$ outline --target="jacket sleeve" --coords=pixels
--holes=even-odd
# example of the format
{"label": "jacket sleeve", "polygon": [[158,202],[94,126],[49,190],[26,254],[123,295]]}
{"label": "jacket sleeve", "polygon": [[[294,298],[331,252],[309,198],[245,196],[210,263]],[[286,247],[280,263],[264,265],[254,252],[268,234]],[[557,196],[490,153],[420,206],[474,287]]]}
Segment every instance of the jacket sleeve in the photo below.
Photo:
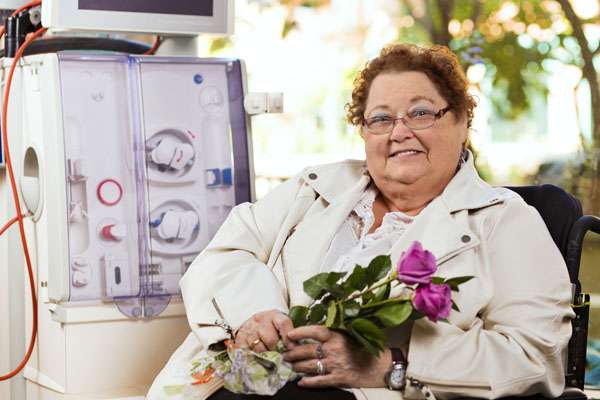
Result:
{"label": "jacket sleeve", "polygon": [[258,312],[275,309],[287,312],[285,290],[266,264],[275,241],[296,198],[305,188],[300,175],[286,181],[260,200],[253,204],[247,203],[241,204],[233,208],[228,217],[206,249],[196,258],[180,281],[181,290],[190,326],[204,348],[228,337],[226,331],[215,323],[224,322],[235,330],[248,318]]}
{"label": "jacket sleeve", "polygon": [[480,246],[482,265],[477,266],[485,277],[480,285],[488,286],[491,293],[487,302],[480,310],[472,325],[464,330],[451,323],[432,323],[422,318],[414,324],[410,342],[408,374],[430,386],[439,398],[451,398],[459,395],[492,399],[515,394],[524,395],[538,393],[552,397],[560,395],[564,388],[564,366],[567,346],[571,333],[570,319],[574,316],[571,307],[571,286],[565,264],[537,210],[527,206],[519,197],[508,200],[487,238],[483,238]]}

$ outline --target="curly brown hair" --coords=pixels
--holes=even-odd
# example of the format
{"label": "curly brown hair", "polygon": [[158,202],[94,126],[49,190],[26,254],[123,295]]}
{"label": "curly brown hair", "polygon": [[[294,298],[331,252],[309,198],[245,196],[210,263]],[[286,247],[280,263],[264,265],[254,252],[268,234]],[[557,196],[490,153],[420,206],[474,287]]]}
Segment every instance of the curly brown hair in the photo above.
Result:
{"label": "curly brown hair", "polygon": [[425,48],[410,44],[393,44],[381,50],[379,56],[368,62],[355,79],[351,102],[346,104],[347,118],[348,122],[356,126],[364,124],[364,113],[370,88],[373,81],[380,73],[389,72],[417,71],[425,73],[445,100],[447,101],[451,111],[457,119],[467,118],[467,127],[471,126],[473,115],[473,110],[476,105],[475,99],[468,92],[468,83],[463,70],[455,54],[446,47],[437,45]]}

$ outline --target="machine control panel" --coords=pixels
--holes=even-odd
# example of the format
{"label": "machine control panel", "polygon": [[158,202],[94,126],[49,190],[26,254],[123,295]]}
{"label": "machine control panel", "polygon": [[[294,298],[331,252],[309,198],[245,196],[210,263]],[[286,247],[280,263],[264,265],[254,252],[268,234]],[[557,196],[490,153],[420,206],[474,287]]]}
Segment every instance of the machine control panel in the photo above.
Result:
{"label": "machine control panel", "polygon": [[199,59],[182,60],[156,57],[88,56],[65,55],[59,59],[63,109],[70,267],[70,301],[98,299],[109,300],[143,296],[169,296],[179,294],[178,282],[193,259],[207,244],[235,204],[250,199],[248,167],[234,162],[236,153],[247,157],[247,148],[240,150],[239,143],[247,143],[240,68],[232,81],[232,62],[203,62]]}

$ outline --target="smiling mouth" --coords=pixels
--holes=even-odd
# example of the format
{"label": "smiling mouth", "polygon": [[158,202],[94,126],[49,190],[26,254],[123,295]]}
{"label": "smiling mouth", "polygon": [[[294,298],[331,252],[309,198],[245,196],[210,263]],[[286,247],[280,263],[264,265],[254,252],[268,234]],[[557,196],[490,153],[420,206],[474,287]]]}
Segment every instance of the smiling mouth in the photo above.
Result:
{"label": "smiling mouth", "polygon": [[423,153],[422,151],[414,150],[400,150],[402,151],[397,151],[390,153],[388,157],[390,158],[397,157],[403,157],[415,155]]}

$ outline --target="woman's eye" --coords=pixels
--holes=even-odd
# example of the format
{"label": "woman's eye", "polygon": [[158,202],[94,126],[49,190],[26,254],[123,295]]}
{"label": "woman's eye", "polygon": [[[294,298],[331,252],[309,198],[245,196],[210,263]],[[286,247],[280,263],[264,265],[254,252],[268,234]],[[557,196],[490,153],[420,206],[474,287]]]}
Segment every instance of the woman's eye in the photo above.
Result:
{"label": "woman's eye", "polygon": [[389,116],[384,116],[379,116],[373,117],[368,120],[369,125],[381,125],[388,124],[393,119]]}
{"label": "woman's eye", "polygon": [[408,117],[411,118],[416,119],[429,118],[435,114],[432,110],[422,109],[419,109],[411,111],[408,113]]}

